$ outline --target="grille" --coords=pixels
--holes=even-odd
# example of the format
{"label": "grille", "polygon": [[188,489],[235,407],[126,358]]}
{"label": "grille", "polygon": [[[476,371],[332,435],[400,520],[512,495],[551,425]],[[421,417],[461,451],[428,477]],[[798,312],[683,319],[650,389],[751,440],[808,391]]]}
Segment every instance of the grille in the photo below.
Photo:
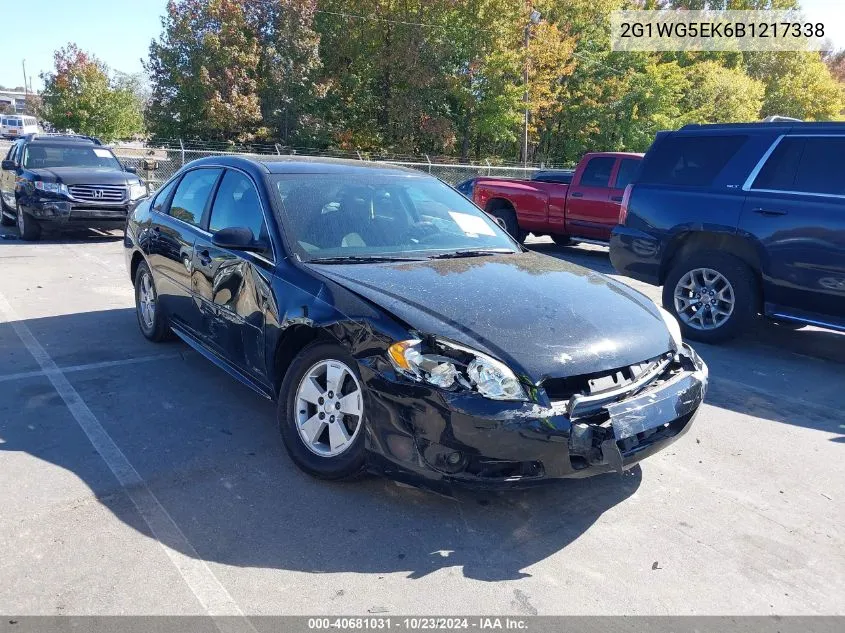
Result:
{"label": "grille", "polygon": [[67,188],[74,199],[84,201],[110,203],[120,203],[124,201],[126,197],[126,187],[122,186],[104,185],[72,185]]}

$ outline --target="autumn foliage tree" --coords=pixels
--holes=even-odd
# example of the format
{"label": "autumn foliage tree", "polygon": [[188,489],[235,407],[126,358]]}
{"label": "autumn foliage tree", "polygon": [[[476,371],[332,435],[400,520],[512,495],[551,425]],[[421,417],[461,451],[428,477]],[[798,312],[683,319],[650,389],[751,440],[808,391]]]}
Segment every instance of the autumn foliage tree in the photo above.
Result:
{"label": "autumn foliage tree", "polygon": [[40,102],[37,106],[38,115],[58,129],[71,129],[78,133],[96,136],[106,140],[111,140],[130,137],[141,132],[143,128],[142,105],[131,87],[119,78],[111,79],[107,66],[95,57],[79,49],[75,44],[71,43],[54,54],[54,71],[40,74],[44,85]]}

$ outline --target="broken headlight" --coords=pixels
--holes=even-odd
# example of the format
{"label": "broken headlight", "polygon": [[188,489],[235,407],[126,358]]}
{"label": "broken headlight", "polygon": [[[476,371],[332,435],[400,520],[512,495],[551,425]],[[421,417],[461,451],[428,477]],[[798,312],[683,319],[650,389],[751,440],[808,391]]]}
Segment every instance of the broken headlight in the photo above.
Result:
{"label": "broken headlight", "polygon": [[403,375],[416,381],[423,381],[446,390],[458,391],[463,390],[474,391],[487,398],[498,400],[528,400],[525,390],[516,375],[503,363],[483,353],[455,344],[439,340],[425,342],[415,339],[398,342],[389,347],[388,355],[394,367]]}

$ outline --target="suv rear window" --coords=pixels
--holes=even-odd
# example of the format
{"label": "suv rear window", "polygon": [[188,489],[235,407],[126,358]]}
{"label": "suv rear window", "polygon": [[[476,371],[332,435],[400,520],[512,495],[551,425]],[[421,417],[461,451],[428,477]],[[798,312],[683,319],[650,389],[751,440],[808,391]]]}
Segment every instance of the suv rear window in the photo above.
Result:
{"label": "suv rear window", "polygon": [[728,136],[670,136],[664,139],[646,156],[638,181],[642,183],[668,185],[691,186],[709,186],[736,152],[748,140],[746,135],[732,135]]}
{"label": "suv rear window", "polygon": [[845,152],[845,137],[788,137],[782,139],[768,159],[752,185],[752,189],[757,189],[840,195],[845,195],[845,170],[841,158]]}

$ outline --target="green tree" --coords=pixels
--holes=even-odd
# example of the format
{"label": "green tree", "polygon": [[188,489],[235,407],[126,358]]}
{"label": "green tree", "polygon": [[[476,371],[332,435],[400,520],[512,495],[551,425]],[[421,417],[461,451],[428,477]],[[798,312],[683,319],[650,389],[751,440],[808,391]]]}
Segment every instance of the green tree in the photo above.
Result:
{"label": "green tree", "polygon": [[819,54],[814,52],[749,53],[747,65],[749,75],[763,81],[766,87],[761,112],[761,116],[778,115],[790,116],[806,120],[834,120],[839,118],[843,108],[843,87],[832,75]]}
{"label": "green tree", "polygon": [[144,65],[151,78],[152,92],[147,114],[149,128],[158,137],[248,141],[263,133],[259,91],[260,84],[258,70],[261,59],[261,46],[256,33],[248,25],[243,3],[236,0],[169,0],[162,22],[163,31],[159,40],[151,42],[149,59]]}
{"label": "green tree", "polygon": [[715,61],[704,61],[690,66],[685,69],[689,87],[683,98],[681,107],[685,121],[702,123],[755,121],[759,119],[766,85],[761,81],[749,77],[742,68],[727,68]]}
{"label": "green tree", "polygon": [[72,129],[76,132],[100,137],[107,140],[129,137],[142,131],[143,127],[141,105],[132,89],[119,80],[110,80],[108,67],[95,57],[79,49],[76,45],[72,43],[54,53],[54,71],[40,74],[44,85],[37,114],[58,129]]}

